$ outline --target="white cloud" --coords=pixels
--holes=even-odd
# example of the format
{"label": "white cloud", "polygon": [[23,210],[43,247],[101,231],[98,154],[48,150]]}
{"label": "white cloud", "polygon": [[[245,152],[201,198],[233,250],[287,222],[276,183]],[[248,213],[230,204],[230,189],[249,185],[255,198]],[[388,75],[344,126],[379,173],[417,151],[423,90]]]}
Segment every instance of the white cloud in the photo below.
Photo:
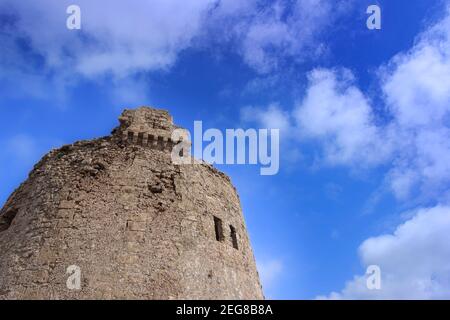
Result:
{"label": "white cloud", "polygon": [[[346,5],[353,0],[347,0],[338,5],[329,0],[299,0],[287,3],[280,1],[269,3],[257,0],[242,1],[232,0],[187,0],[181,2],[177,0],[156,0],[144,2],[112,0],[107,2],[80,0],[76,3],[81,9],[81,30],[70,30],[66,29],[67,7],[73,3],[68,0],[55,1],[51,0],[27,1],[0,0],[1,15],[6,23],[1,25],[0,41],[5,45],[0,55],[5,73],[0,78],[1,84],[19,88],[36,98],[47,98],[48,92],[56,92],[52,88],[57,88],[58,96],[64,97],[67,89],[83,78],[100,82],[110,78],[113,83],[136,82],[134,78],[143,72],[166,70],[175,64],[180,51],[199,45],[214,47],[215,51],[230,47],[241,55],[246,63],[259,72],[268,72],[274,69],[287,58],[297,60],[307,55],[315,57],[320,46],[320,34],[338,17],[345,11]],[[114,96],[131,102],[148,96],[142,90],[143,85],[132,86],[120,85],[113,88]]]}
{"label": "white cloud", "polygon": [[344,289],[338,293],[334,292],[325,298],[338,299],[450,299],[450,245],[450,232],[450,206],[437,206],[432,208],[419,210],[414,217],[397,227],[393,234],[387,234],[376,237],[370,238],[363,242],[359,249],[362,264],[365,268],[370,265],[378,265],[381,270],[381,290],[369,290],[366,285],[366,276],[355,276],[353,280],[347,282]]}
{"label": "white cloud", "polygon": [[388,104],[400,125],[407,128],[434,125],[441,122],[450,109],[450,17],[448,17],[420,36],[419,41],[413,49],[409,52],[401,54],[394,58],[385,73],[383,87]]}
{"label": "white cloud", "polygon": [[331,27],[342,14],[348,12],[353,0],[345,0],[338,3],[328,0],[297,0],[292,2],[278,1],[271,2],[255,1],[244,1],[245,5],[236,5],[236,1],[221,1],[218,5],[217,10],[212,14],[211,21],[222,29],[226,26],[228,33],[220,35],[220,39],[232,40],[246,63],[260,73],[264,74],[276,70],[287,61],[301,61],[307,58],[320,56],[324,50],[324,46],[321,42],[321,36],[326,29]]}
{"label": "white cloud", "polygon": [[284,134],[288,134],[288,131],[291,130],[290,115],[286,111],[282,110],[278,104],[270,104],[267,108],[263,108],[251,106],[247,106],[241,109],[241,119],[246,122],[255,122],[263,128],[272,129],[280,129]]}
{"label": "white cloud", "polygon": [[448,13],[444,19],[419,36],[416,44],[409,52],[400,54],[392,60],[390,64],[382,70],[382,86],[385,94],[386,102],[393,116],[396,134],[398,139],[400,158],[390,174],[390,181],[395,194],[400,198],[408,197],[412,192],[415,185],[420,185],[420,193],[435,195],[442,191],[450,180],[450,127],[450,17]]}
{"label": "white cloud", "polygon": [[[415,195],[415,201],[444,199],[448,200],[448,185],[450,181],[450,14],[421,35],[412,49],[393,58],[388,65],[381,68],[380,86],[384,93],[384,98],[391,120],[377,123],[370,100],[354,83],[353,75],[347,70],[313,70],[310,74],[305,96],[288,117],[303,135],[297,135],[302,143],[308,138],[321,142],[324,160],[331,164],[354,166],[382,164],[390,164],[387,181],[395,195],[400,199],[406,200]],[[431,208],[418,210],[413,217],[396,228],[395,232],[368,239],[358,249],[364,269],[371,265],[379,265],[382,273],[382,290],[369,290],[366,285],[366,275],[357,275],[347,283],[341,292],[334,292],[323,298],[336,299],[450,299],[450,207],[445,204]],[[253,111],[261,123],[265,117],[257,111]],[[270,109],[259,111],[266,112],[270,116]]]}
{"label": "white cloud", "polygon": [[192,41],[200,33],[203,20],[216,0],[195,1],[155,0],[146,2],[113,0],[108,2],[81,0],[76,3],[81,9],[81,30],[68,30],[66,26],[67,13],[65,9],[74,2],[65,0],[59,1],[48,0],[34,1],[22,1],[0,0],[0,12],[6,23],[1,25],[0,40],[5,45],[0,55],[1,61],[0,65],[4,71],[0,77],[1,85],[15,88],[7,91],[8,96],[29,96],[33,98],[59,100],[59,104],[64,104],[68,91],[84,79],[100,85],[109,84],[111,97],[117,102],[135,104],[138,99],[142,105],[147,98],[145,78],[141,76],[143,72],[168,69],[175,63],[179,53],[192,45]]}
{"label": "white cloud", "polygon": [[30,40],[33,49],[44,57],[48,67],[53,68],[69,67],[85,77],[92,77],[106,73],[119,77],[124,77],[137,71],[163,69],[173,64],[179,51],[189,46],[193,38],[199,31],[203,18],[215,1],[185,1],[181,4],[175,0],[155,0],[150,2],[118,1],[99,2],[82,0],[76,2],[81,9],[82,29],[79,31],[66,29],[66,8],[73,2],[45,0],[37,2],[22,2],[2,0],[2,8],[8,7],[8,12],[18,15],[13,27],[8,30],[13,38],[20,35]]}
{"label": "white cloud", "polygon": [[[66,25],[66,9],[72,2],[67,0],[59,1],[47,0],[26,2],[22,1],[1,0],[0,5],[4,15],[8,15],[12,22],[4,29],[6,35],[14,38],[21,37],[30,41],[31,48],[43,57],[49,68],[67,68],[87,77],[93,77],[107,73],[117,77],[125,77],[136,72],[144,70],[149,71],[168,68],[175,62],[179,52],[191,46],[198,35],[211,36],[206,41],[212,40],[219,36],[221,40],[234,38],[238,42],[237,50],[241,52],[245,61],[258,69],[269,70],[277,64],[277,60],[287,55],[293,56],[301,54],[306,45],[311,45],[321,31],[343,12],[344,4],[333,5],[331,0],[298,0],[288,7],[280,1],[268,4],[260,1],[210,0],[199,1],[155,0],[148,2],[127,2],[116,0],[105,2],[82,0],[76,1],[81,10],[81,30],[67,30]],[[230,26],[227,36],[223,31],[224,25]]]}
{"label": "white cloud", "polygon": [[[316,69],[310,72],[309,79],[304,98],[299,102],[291,114],[284,113],[285,123],[293,123],[290,131],[297,130],[295,136],[302,143],[311,140],[320,142],[319,146],[322,152],[321,160],[332,165],[346,165],[358,168],[383,164],[390,164],[390,169],[387,175],[387,183],[398,199],[404,200],[413,197],[424,199],[435,199],[445,192],[450,180],[450,14],[420,35],[412,49],[393,58],[387,65],[380,68],[380,84],[389,120],[377,121],[370,98],[357,87],[353,74],[347,69]],[[264,118],[271,118],[272,109],[252,111],[261,123]]]}
{"label": "white cloud", "polygon": [[[329,92],[336,93],[340,90],[326,90],[330,87],[346,87],[346,81],[339,80],[338,84],[320,87],[310,107],[304,101],[299,110],[306,121],[300,122],[312,135],[320,138],[331,132],[337,138],[331,141],[332,148],[343,149],[352,145],[342,144],[339,136],[353,133],[364,137],[367,141],[360,145],[356,144],[355,150],[364,150],[364,145],[371,145],[372,153],[362,153],[363,157],[378,156],[380,149],[377,144],[381,137],[373,134],[374,130],[383,132],[382,142],[392,146],[392,153],[386,159],[392,163],[387,179],[395,195],[400,199],[406,200],[415,195],[415,201],[444,199],[448,200],[448,185],[450,179],[450,15],[448,11],[446,17],[420,35],[412,49],[393,58],[388,65],[380,69],[380,86],[383,90],[385,102],[392,120],[378,126],[370,115],[372,108],[362,94],[355,94],[346,101],[343,97],[352,96],[344,90],[338,97],[329,98]],[[369,290],[366,286],[366,277],[361,275],[346,283],[345,288],[339,293],[334,292],[325,298],[339,299],[450,299],[450,241],[450,206],[442,205],[427,209],[421,209],[409,220],[397,227],[394,233],[368,239],[358,248],[363,266],[379,265],[382,272],[382,290]],[[341,163],[353,165],[352,157],[348,157]],[[314,83],[309,87],[306,101],[314,88]],[[346,102],[349,106],[341,107],[342,98]],[[333,101],[333,107],[322,101]],[[352,117],[346,117],[347,112],[352,112]],[[339,126],[340,118],[345,125]]]}
{"label": "white cloud", "polygon": [[[324,156],[326,161],[332,164],[344,164],[371,165],[379,163],[387,158],[390,152],[390,145],[382,135],[381,130],[374,124],[372,110],[368,100],[360,90],[352,84],[353,76],[349,70],[334,71],[319,69],[311,72],[309,76],[309,83],[305,98],[293,112],[300,131],[307,137],[316,138],[322,141],[324,146]],[[377,150],[376,155],[372,150]]]}
{"label": "white cloud", "polygon": [[448,111],[449,107],[448,102],[450,98],[450,62],[437,46],[420,44],[418,48],[416,48],[409,54],[400,56],[395,59],[395,66],[393,71],[388,77],[384,85],[384,89],[388,103],[400,124],[405,127],[426,126],[441,120]]}
{"label": "white cloud", "polygon": [[[358,167],[364,167],[378,165],[390,158],[395,143],[391,138],[391,130],[376,125],[369,99],[356,87],[353,74],[347,69],[334,70],[324,69],[315,69],[309,73],[307,89],[304,97],[297,105],[292,112],[283,111],[278,104],[271,104],[266,107],[245,107],[241,109],[241,119],[245,121],[252,121],[263,127],[272,128],[276,127],[281,129],[283,142],[289,141],[290,148],[296,142],[304,143],[309,140],[319,141],[322,151],[322,162],[331,165],[352,165]],[[372,150],[377,150],[376,154]]]}
{"label": "white cloud", "polygon": [[[291,112],[283,111],[279,105],[274,103],[264,107],[245,107],[241,109],[241,120],[248,122],[254,122],[265,128],[280,128],[282,143],[290,148],[283,153],[288,161],[292,156],[292,152],[298,151],[295,144],[299,142],[303,143],[310,140],[319,141],[322,151],[321,162],[331,165],[352,165],[358,167],[364,167],[378,165],[390,158],[394,145],[393,141],[390,137],[391,129],[386,130],[374,124],[374,116],[370,102],[364,94],[354,84],[354,76],[349,70],[343,69],[339,70],[315,69],[309,73],[307,89],[304,97]],[[376,154],[372,150],[377,150]]]}
{"label": "white cloud", "polygon": [[240,109],[240,117],[245,125],[250,124],[263,129],[279,129],[280,137],[280,153],[283,158],[284,168],[290,171],[296,169],[301,161],[303,161],[302,156],[303,156],[298,147],[293,143],[296,132],[296,129],[288,112],[284,110],[276,103],[271,103],[267,107],[247,106]]}

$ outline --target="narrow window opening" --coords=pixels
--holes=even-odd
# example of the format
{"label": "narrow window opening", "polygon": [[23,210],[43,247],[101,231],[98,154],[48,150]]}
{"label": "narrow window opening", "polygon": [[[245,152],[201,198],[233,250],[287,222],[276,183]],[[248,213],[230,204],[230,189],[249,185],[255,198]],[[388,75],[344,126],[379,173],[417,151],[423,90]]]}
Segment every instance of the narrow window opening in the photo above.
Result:
{"label": "narrow window opening", "polygon": [[11,225],[14,219],[17,214],[17,210],[10,210],[0,216],[0,232],[7,230]]}
{"label": "narrow window opening", "polygon": [[223,232],[222,221],[221,219],[214,216],[214,220],[215,230],[216,240],[219,241],[223,241],[224,239]]}
{"label": "narrow window opening", "polygon": [[129,142],[133,142],[134,133],[130,131],[128,133],[128,140]]}
{"label": "narrow window opening", "polygon": [[144,134],[145,133],[142,132],[138,133],[137,144],[139,145],[143,145],[143,140]]}
{"label": "narrow window opening", "polygon": [[162,136],[158,136],[157,138],[157,142],[158,150],[164,150],[164,138]]}
{"label": "narrow window opening", "polygon": [[232,242],[233,248],[238,249],[238,244],[236,230],[231,224],[230,226],[230,234]]}

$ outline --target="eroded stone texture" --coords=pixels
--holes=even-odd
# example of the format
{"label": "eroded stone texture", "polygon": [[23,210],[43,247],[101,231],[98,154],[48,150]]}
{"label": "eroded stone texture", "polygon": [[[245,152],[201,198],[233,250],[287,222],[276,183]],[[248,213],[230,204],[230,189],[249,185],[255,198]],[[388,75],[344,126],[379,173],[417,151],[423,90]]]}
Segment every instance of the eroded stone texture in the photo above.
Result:
{"label": "eroded stone texture", "polygon": [[[28,178],[10,197],[0,212],[0,298],[8,299],[261,299],[263,296],[237,193],[227,176],[207,164],[175,165],[171,162],[170,151],[174,143],[169,138],[174,127],[171,116],[165,111],[142,107],[134,110],[125,110],[120,118],[120,126],[109,136],[90,141],[81,141],[50,152],[35,166]],[[65,271],[71,264],[81,268],[81,290],[68,290],[66,283],[69,276]],[[221,219],[223,236],[217,241],[214,217]],[[235,249],[231,233],[231,225],[236,230]]]}

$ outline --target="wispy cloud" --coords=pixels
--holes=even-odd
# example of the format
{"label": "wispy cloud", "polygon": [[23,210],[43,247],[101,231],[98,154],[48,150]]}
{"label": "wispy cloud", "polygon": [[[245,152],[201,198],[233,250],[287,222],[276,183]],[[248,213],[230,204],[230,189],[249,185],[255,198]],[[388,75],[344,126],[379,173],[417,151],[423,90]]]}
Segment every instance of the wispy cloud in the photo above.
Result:
{"label": "wispy cloud", "polygon": [[245,62],[260,74],[266,74],[275,71],[288,62],[300,62],[307,58],[322,56],[325,50],[325,46],[322,42],[322,35],[329,28],[344,14],[349,12],[354,0],[346,0],[337,2],[328,0],[298,0],[294,1],[275,1],[271,2],[257,1],[245,1],[246,5],[237,5],[235,1],[220,1],[212,14],[210,22],[220,26],[221,29],[225,25],[229,31],[225,36],[218,34],[219,38],[232,41]]}
{"label": "wispy cloud", "polygon": [[120,78],[141,70],[152,70],[165,68],[173,64],[179,51],[189,46],[192,39],[199,31],[202,19],[214,1],[183,1],[183,10],[178,10],[181,2],[172,0],[157,0],[149,2],[139,2],[108,1],[108,11],[104,7],[104,3],[81,0],[76,2],[82,13],[82,29],[78,31],[66,29],[66,8],[72,3],[68,1],[57,1],[45,0],[38,2],[22,2],[2,0],[2,7],[10,6],[8,11],[16,18],[12,26],[7,30],[12,37],[19,35],[28,40],[33,50],[44,58],[48,68],[64,68],[70,64],[75,71],[86,77],[92,77],[107,73]]}
{"label": "wispy cloud", "polygon": [[[369,99],[353,84],[353,75],[348,69],[336,70],[316,69],[309,74],[309,85],[305,97],[295,109],[293,115],[296,119],[299,130],[304,138],[318,139],[323,144],[323,156],[326,162],[333,165],[348,164],[356,164],[360,166],[369,166],[385,161],[389,155],[391,146],[385,136],[387,132],[381,130],[374,123],[372,110]],[[377,150],[375,155],[372,150]]]}
{"label": "wispy cloud", "polygon": [[[42,99],[50,91],[54,96],[56,87],[61,96],[80,80],[89,79],[99,83],[110,78],[118,86],[113,91],[127,102],[146,97],[141,84],[125,86],[119,84],[134,81],[139,73],[170,69],[177,61],[179,55],[183,50],[197,46],[214,46],[215,50],[232,47],[250,67],[260,73],[266,73],[274,70],[287,59],[300,60],[306,55],[317,57],[316,48],[320,48],[320,35],[337,18],[346,11],[351,0],[336,3],[330,0],[307,0],[266,2],[262,1],[211,0],[201,1],[156,0],[147,2],[125,2],[117,0],[108,1],[106,11],[104,2],[83,0],[75,2],[81,8],[82,30],[67,30],[66,25],[66,8],[73,3],[67,0],[59,1],[46,0],[25,2],[9,0],[0,0],[0,6],[4,23],[0,26],[3,49],[1,55],[8,83],[20,82],[25,93]],[[51,84],[51,91],[46,84]],[[23,86],[24,81],[29,85]]]}
{"label": "wispy cloud", "polygon": [[[419,36],[415,45],[407,52],[397,55],[386,65],[379,67],[379,86],[383,92],[384,109],[387,113],[387,120],[379,121],[370,97],[357,87],[354,74],[346,69],[315,69],[309,73],[308,84],[305,95],[290,113],[283,112],[283,123],[292,124],[291,130],[297,133],[287,138],[295,137],[300,144],[310,141],[318,142],[322,164],[348,166],[352,168],[365,168],[380,165],[391,165],[386,178],[387,183],[398,199],[406,199],[418,193],[425,199],[436,198],[443,192],[450,181],[450,130],[449,126],[450,104],[450,14],[443,19],[429,28]],[[254,112],[254,118],[264,125],[265,118],[273,118],[273,107]]]}
{"label": "wispy cloud", "polygon": [[[381,165],[388,168],[385,183],[399,200],[407,200],[415,196],[417,206],[422,200],[438,202],[440,198],[448,200],[448,187],[450,177],[450,11],[445,17],[418,36],[415,44],[410,50],[393,57],[389,63],[379,68],[379,86],[383,94],[382,100],[386,114],[382,121],[377,118],[372,101],[357,85],[353,73],[345,69],[316,69],[310,72],[308,85],[304,96],[291,112],[283,113],[283,123],[290,123],[297,134],[287,137],[300,145],[310,141],[318,142],[315,147],[320,150],[322,164],[364,168]],[[327,298],[350,299],[441,299],[450,297],[450,252],[449,247],[450,209],[447,203],[430,208],[418,208],[413,216],[397,227],[394,233],[368,239],[360,246],[359,251],[363,266],[379,265],[382,272],[382,290],[368,290],[365,275],[357,275],[347,283],[342,291],[325,296]],[[266,118],[273,118],[273,107],[252,112],[255,121],[264,124]],[[373,211],[374,205],[385,191],[379,188],[366,210]]]}
{"label": "wispy cloud", "polygon": [[[16,81],[21,84],[17,86],[39,98],[46,95],[49,91],[55,94],[54,88],[60,87],[63,93],[78,81],[84,79],[93,80],[100,84],[106,79],[111,79],[116,86],[112,91],[124,100],[130,102],[144,96],[141,84],[128,86],[125,84],[134,81],[139,73],[170,68],[176,61],[179,52],[190,46],[193,39],[199,33],[203,20],[214,1],[191,1],[159,0],[147,2],[138,2],[108,1],[106,10],[104,2],[81,0],[75,3],[81,8],[82,30],[67,30],[66,25],[66,8],[73,3],[69,1],[55,1],[49,0],[20,2],[8,0],[0,0],[2,19],[9,22],[0,26],[2,43],[7,45],[1,54],[10,84]],[[46,85],[38,86],[50,82],[52,90],[48,90]],[[26,79],[31,86],[23,86]]]}
{"label": "wispy cloud", "polygon": [[288,112],[282,110],[278,104],[270,104],[267,108],[263,107],[248,106],[241,108],[241,119],[245,122],[252,122],[257,123],[264,128],[273,129],[278,129],[284,133],[282,134],[289,134],[292,126],[290,122],[291,120]]}

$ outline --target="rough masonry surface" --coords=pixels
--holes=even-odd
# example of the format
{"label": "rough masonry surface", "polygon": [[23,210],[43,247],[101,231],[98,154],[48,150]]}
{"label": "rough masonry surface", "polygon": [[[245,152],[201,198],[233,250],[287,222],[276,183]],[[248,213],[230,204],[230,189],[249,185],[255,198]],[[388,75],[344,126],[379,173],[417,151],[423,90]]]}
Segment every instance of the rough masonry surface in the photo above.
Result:
{"label": "rough masonry surface", "polygon": [[[82,141],[53,150],[43,157],[30,173],[28,179],[15,190],[0,211],[0,299],[262,299],[263,295],[238,196],[228,177],[208,164],[176,165],[171,162],[170,150],[177,141],[171,141],[171,133],[176,127],[167,111],[142,107],[132,110],[125,110],[119,119],[121,125],[114,129],[111,135],[90,141]],[[67,288],[67,268],[74,265],[81,270],[81,285],[79,290]]]}

